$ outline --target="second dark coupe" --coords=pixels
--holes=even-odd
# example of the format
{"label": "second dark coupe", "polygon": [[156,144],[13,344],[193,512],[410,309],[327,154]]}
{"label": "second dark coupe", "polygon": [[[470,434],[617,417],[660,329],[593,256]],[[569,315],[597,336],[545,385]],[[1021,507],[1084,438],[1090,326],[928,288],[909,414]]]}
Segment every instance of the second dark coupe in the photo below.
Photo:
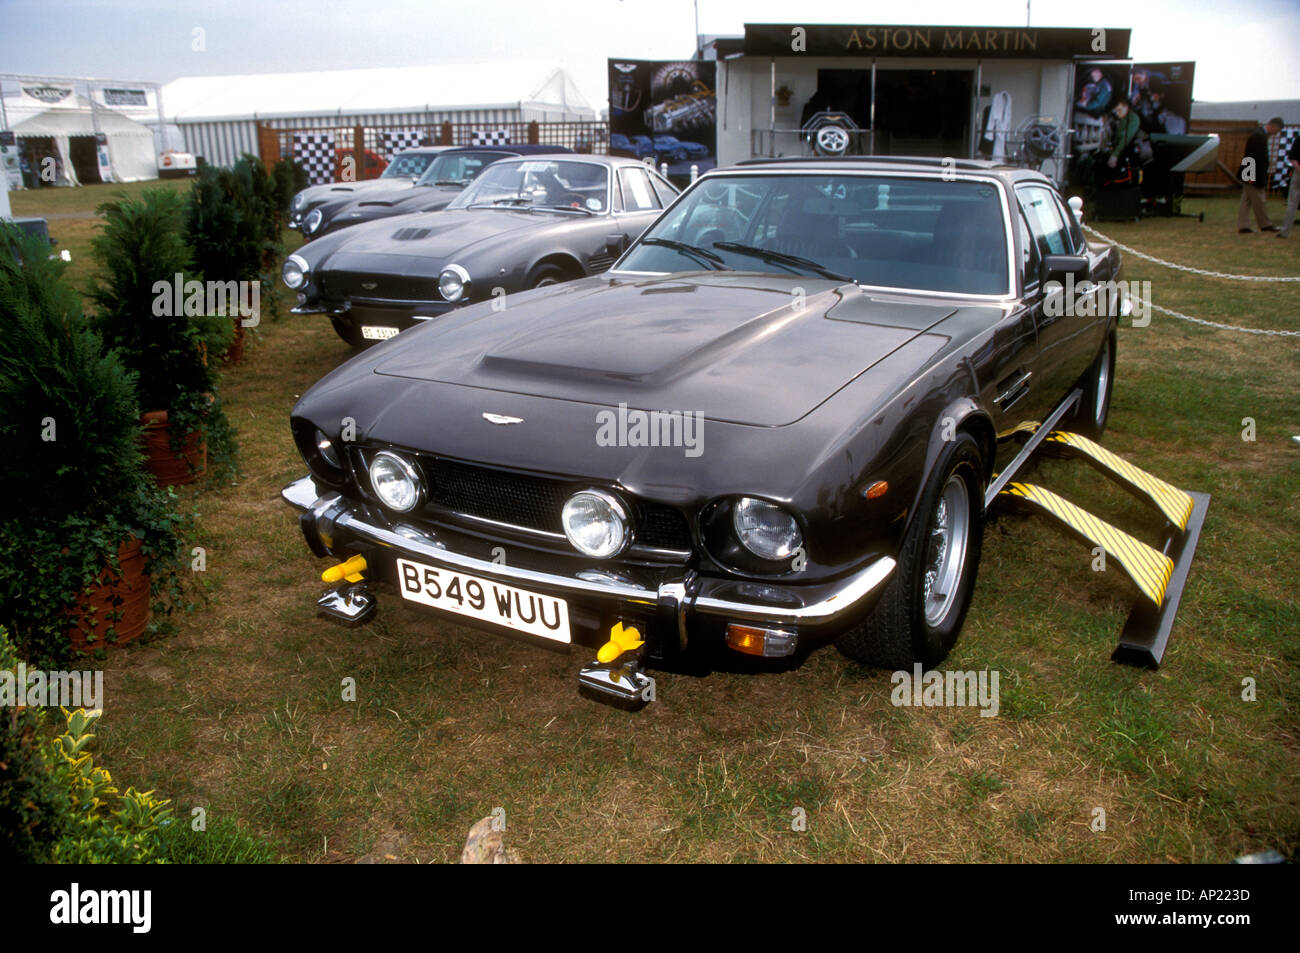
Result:
{"label": "second dark coupe", "polygon": [[490,166],[443,211],[398,217],[361,225],[317,240],[287,258],[282,275],[287,286],[299,293],[294,312],[327,314],[339,336],[356,348],[397,335],[400,331],[469,303],[604,272],[678,194],[674,186],[638,161],[618,157],[573,155],[505,159]]}

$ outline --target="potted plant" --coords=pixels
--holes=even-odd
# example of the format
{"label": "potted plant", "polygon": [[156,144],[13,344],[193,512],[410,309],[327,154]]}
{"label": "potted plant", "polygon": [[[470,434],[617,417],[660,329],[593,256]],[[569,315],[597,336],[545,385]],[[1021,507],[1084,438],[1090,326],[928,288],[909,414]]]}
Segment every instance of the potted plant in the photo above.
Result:
{"label": "potted plant", "polygon": [[190,482],[203,475],[214,437],[224,458],[234,454],[216,390],[215,366],[206,357],[215,339],[223,350],[233,333],[226,319],[208,317],[201,283],[192,293],[197,276],[192,269],[192,253],[182,232],[183,198],[171,190],[152,189],[133,199],[122,196],[98,207],[105,223],[91,243],[99,272],[89,294],[97,306],[92,325],[102,336],[106,346],[119,352],[128,367],[136,373],[146,432],[147,465],[161,487]]}
{"label": "potted plant", "polygon": [[133,639],[145,631],[152,607],[167,608],[177,598],[182,535],[189,521],[175,514],[175,493],[158,489],[142,466],[136,376],[117,353],[108,350],[83,316],[80,299],[62,280],[64,263],[49,256],[49,244],[0,224],[0,351],[0,440],[7,458],[0,472],[0,625],[9,628],[32,663],[57,668],[73,645],[84,648]]}
{"label": "potted plant", "polygon": [[[293,183],[293,165],[277,178],[268,174],[262,160],[245,154],[232,168],[206,167],[197,177],[185,203],[185,234],[194,254],[194,265],[205,277],[222,281],[257,282],[264,288],[274,288],[276,263],[283,250],[280,245],[280,205],[283,200],[287,215],[287,201],[282,195]],[[246,329],[239,315],[232,319],[234,340],[222,359],[228,363],[236,363],[242,355]],[[272,292],[263,303],[274,310],[278,301]]]}

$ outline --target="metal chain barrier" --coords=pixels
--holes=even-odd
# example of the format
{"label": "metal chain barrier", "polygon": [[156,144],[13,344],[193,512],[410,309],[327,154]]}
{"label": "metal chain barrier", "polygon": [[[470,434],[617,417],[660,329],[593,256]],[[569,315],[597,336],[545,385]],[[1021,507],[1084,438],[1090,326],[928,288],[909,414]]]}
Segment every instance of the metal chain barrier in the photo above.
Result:
{"label": "metal chain barrier", "polygon": [[1164,260],[1137,250],[1103,234],[1088,225],[1082,225],[1084,229],[1102,240],[1115,246],[1132,255],[1172,269],[1213,278],[1246,281],[1281,282],[1300,282],[1300,277],[1259,276],[1230,274],[1182,265]]}
{"label": "metal chain barrier", "polygon": [[1173,317],[1199,325],[1211,328],[1265,336],[1300,337],[1300,331],[1251,328],[1236,326],[1210,321],[1192,316],[1157,305],[1133,295],[1133,300],[1145,304],[1154,310]]}

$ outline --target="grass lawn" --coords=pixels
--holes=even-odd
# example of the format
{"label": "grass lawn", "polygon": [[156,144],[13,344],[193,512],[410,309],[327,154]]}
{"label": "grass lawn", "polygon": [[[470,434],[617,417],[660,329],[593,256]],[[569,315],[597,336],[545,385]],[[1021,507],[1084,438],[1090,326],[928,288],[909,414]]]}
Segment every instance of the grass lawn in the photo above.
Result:
{"label": "grass lawn", "polygon": [[[1213,494],[1209,516],[1163,668],[1153,673],[1116,666],[1108,660],[1135,591],[1117,570],[1092,573],[1090,552],[1041,520],[1004,515],[989,527],[974,605],[946,669],[998,669],[1002,713],[893,707],[889,673],[859,667],[827,647],[790,671],[693,677],[657,672],[659,701],[632,715],[579,698],[575,676],[588,655],[553,653],[421,615],[388,596],[371,626],[347,631],[314,617],[320,570],[277,491],[304,471],[288,435],[287,414],[299,395],[349,354],[321,317],[288,317],[256,329],[243,364],[226,373],[222,392],[243,453],[238,484],[195,491],[208,570],[195,576],[200,608],[176,620],[177,634],[111,653],[106,662],[106,714],[99,726],[100,759],[117,777],[172,798],[180,818],[196,807],[275,841],[286,861],[455,860],[473,822],[503,807],[507,844],[532,861],[892,861],[1217,862],[1270,846],[1295,857],[1300,841],[1299,623],[1300,490],[1300,339],[1217,333],[1155,314],[1149,328],[1122,328],[1108,447],[1177,485]],[[1234,198],[1187,201],[1207,219],[1096,224],[1104,233],[1164,258],[1223,271],[1300,276],[1300,236],[1236,235]],[[1300,330],[1300,285],[1212,281],[1129,258],[1125,277],[1150,280],[1154,303],[1218,322]],[[1154,526],[1129,498],[1081,464],[1048,461],[1031,478],[1151,539]],[[102,193],[89,189],[15,197],[15,214],[96,204]],[[78,264],[94,220],[50,223]],[[356,679],[357,701],[341,700],[341,680]],[[807,816],[806,831],[791,830],[797,808]],[[1253,679],[1256,701],[1243,700],[1243,679]],[[1255,440],[1241,438],[1246,417],[1254,418]]]}

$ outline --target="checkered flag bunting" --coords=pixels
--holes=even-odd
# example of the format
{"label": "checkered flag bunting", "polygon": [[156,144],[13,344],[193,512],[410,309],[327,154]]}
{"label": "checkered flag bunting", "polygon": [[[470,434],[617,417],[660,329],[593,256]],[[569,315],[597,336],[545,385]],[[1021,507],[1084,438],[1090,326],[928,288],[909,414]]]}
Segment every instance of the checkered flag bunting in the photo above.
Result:
{"label": "checkered flag bunting", "polygon": [[494,146],[507,145],[511,143],[510,131],[506,128],[498,128],[494,129],[472,129],[471,146]]}
{"label": "checkered flag bunting", "polygon": [[386,161],[391,162],[393,157],[399,152],[417,147],[424,135],[423,130],[413,129],[385,130],[382,134],[381,154]]}
{"label": "checkered flag bunting", "polygon": [[334,133],[330,132],[320,133],[294,133],[293,138],[293,159],[307,171],[309,185],[329,184],[334,181],[336,162]]}
{"label": "checkered flag bunting", "polygon": [[1277,156],[1270,178],[1269,186],[1273,189],[1285,191],[1289,188],[1291,177],[1291,165],[1288,157],[1293,143],[1300,134],[1300,126],[1285,127],[1279,134]]}

